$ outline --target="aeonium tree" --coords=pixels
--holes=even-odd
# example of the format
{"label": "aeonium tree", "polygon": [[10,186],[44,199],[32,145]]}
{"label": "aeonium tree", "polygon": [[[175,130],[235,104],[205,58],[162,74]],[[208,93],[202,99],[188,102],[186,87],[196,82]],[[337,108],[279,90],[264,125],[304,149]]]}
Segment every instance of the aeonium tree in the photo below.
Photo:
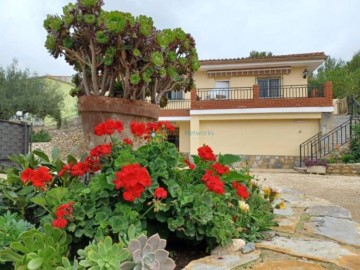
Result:
{"label": "aeonium tree", "polygon": [[174,90],[190,91],[193,87],[193,73],[199,69],[199,63],[194,40],[191,35],[185,33],[181,28],[158,30],[154,27],[152,18],[141,15],[136,18],[130,14],[118,11],[106,11],[101,8],[104,4],[103,0],[79,0],[74,4],[70,3],[64,7],[62,15],[49,15],[44,22],[44,26],[48,33],[45,45],[53,57],[64,56],[66,61],[77,71],[74,82],[77,86],[72,93],[73,95],[116,96],[134,100],[143,100],[149,96],[152,103],[158,104],[166,102],[165,93]]}

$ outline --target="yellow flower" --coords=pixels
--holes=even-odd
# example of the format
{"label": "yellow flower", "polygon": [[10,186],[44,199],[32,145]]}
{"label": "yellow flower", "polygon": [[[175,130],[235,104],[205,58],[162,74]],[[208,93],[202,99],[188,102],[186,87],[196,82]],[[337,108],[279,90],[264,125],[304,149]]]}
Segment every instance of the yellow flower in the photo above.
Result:
{"label": "yellow flower", "polygon": [[249,205],[243,201],[239,201],[239,206],[240,210],[246,213],[249,211]]}
{"label": "yellow flower", "polygon": [[265,199],[266,198],[268,198],[269,197],[271,193],[271,189],[268,187],[264,187],[263,190]]}
{"label": "yellow flower", "polygon": [[274,207],[277,209],[285,209],[286,207],[286,203],[283,201],[282,201]]}

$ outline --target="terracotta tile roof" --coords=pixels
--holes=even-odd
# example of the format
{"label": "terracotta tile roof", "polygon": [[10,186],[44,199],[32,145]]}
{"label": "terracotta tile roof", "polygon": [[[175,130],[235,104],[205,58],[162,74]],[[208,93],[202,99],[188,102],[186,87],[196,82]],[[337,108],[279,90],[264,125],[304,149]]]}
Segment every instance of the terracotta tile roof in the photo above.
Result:
{"label": "terracotta tile roof", "polygon": [[247,63],[266,62],[271,62],[286,61],[309,60],[325,60],[327,57],[324,52],[315,52],[313,53],[292,54],[286,55],[275,55],[267,57],[259,58],[252,58],[248,57],[240,58],[234,58],[216,59],[212,59],[200,60],[200,65],[225,64]]}

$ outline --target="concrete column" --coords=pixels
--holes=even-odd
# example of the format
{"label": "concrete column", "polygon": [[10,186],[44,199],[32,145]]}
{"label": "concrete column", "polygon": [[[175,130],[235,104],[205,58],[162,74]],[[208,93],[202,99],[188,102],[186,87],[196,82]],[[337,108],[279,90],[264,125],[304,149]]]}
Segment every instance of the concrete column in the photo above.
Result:
{"label": "concrete column", "polygon": [[189,133],[190,139],[190,154],[195,155],[193,154],[197,154],[197,150],[199,147],[200,140],[200,136],[197,136],[191,133],[195,133],[199,131],[200,131],[200,125],[199,116],[191,116],[190,125],[190,135]]}
{"label": "concrete column", "polygon": [[321,134],[325,134],[330,131],[334,128],[334,116],[332,112],[325,112],[321,114],[320,125],[320,131],[323,133]]}

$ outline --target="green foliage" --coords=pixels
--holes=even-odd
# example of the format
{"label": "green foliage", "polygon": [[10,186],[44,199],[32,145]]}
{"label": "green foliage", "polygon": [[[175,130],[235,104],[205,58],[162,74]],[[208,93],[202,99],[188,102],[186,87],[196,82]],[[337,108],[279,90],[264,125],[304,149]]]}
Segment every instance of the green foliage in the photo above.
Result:
{"label": "green foliage", "polygon": [[[70,4],[63,8],[63,14],[59,16],[48,15],[44,22],[44,27],[48,33],[45,46],[54,57],[64,56],[66,61],[76,70],[79,79],[76,83],[76,91],[72,91],[71,95],[100,95],[119,96],[129,99],[138,99],[143,100],[147,97],[152,97],[150,102],[159,104],[164,94],[172,90],[181,90],[190,91],[194,85],[193,75],[200,67],[194,39],[180,28],[172,29],[157,30],[154,26],[152,18],[142,15],[135,17],[131,14],[118,11],[106,11],[102,10],[103,1],[93,0],[78,0],[76,5]],[[121,84],[121,94],[115,92],[117,84]],[[166,100],[160,104],[165,107]]]}
{"label": "green foliage", "polygon": [[159,234],[155,234],[148,239],[145,235],[141,235],[136,239],[131,240],[128,247],[132,257],[132,261],[128,261],[121,264],[120,269],[127,270],[137,269],[152,270],[160,269],[167,270],[172,270],[175,268],[175,264],[173,260],[168,257],[170,253],[165,250],[166,240],[160,238]]}
{"label": "green foliage", "polygon": [[40,131],[36,132],[32,131],[31,137],[31,141],[34,142],[50,142],[51,140],[51,136],[48,131],[41,129]]}
{"label": "green foliage", "polygon": [[113,244],[112,240],[108,235],[103,241],[99,241],[96,245],[94,242],[88,246],[83,250],[77,250],[80,257],[79,265],[91,269],[103,269],[116,270],[120,269],[120,264],[129,258],[130,252],[125,248],[124,248],[122,244],[116,243]]}
{"label": "green foliage", "polygon": [[[263,237],[262,233],[274,225],[272,210],[276,194],[269,189],[262,191],[247,170],[236,170],[229,167],[241,159],[234,155],[222,154],[209,160],[195,155],[191,157],[194,167],[190,167],[173,144],[166,141],[167,132],[165,128],[171,129],[170,123],[162,123],[160,128],[158,123],[150,123],[146,134],[149,138],[140,146],[136,148],[113,137],[111,146],[103,145],[97,150],[104,148],[111,151],[99,156],[97,169],[90,169],[79,176],[71,170],[78,166],[90,166],[89,158],[94,158],[94,151],[82,162],[78,162],[74,157],[68,156],[65,164],[59,157],[59,152],[54,150],[51,158],[37,149],[27,156],[21,155],[11,157],[19,165],[7,171],[7,179],[1,181],[0,206],[2,211],[9,209],[38,228],[20,234],[9,246],[0,252],[0,257],[3,262],[13,262],[19,267],[26,267],[30,269],[50,269],[65,270],[88,269],[119,269],[122,262],[124,269],[140,268],[145,269],[157,269],[160,264],[162,269],[173,269],[173,264],[164,248],[164,241],[157,236],[146,239],[141,234],[147,231],[151,235],[153,230],[162,235],[168,235],[196,243],[204,242],[211,248],[218,244],[225,245],[235,237],[255,242]],[[36,170],[39,166],[49,168],[52,179],[41,188],[34,187],[24,179],[25,172]],[[216,178],[223,190],[219,191],[210,188],[209,181],[203,177],[209,173]],[[79,256],[69,261],[69,237],[73,238],[72,255],[76,246],[84,249],[78,251]],[[71,205],[71,210],[62,221],[65,214],[61,210],[64,204]],[[125,196],[126,192],[139,192],[131,197]],[[53,229],[50,224],[60,227],[65,231]],[[239,185],[244,189],[241,194],[235,186]],[[94,241],[84,248],[84,242],[88,243],[89,239]],[[124,180],[132,184],[125,188]],[[136,165],[141,173],[136,175]],[[34,244],[34,250],[29,246],[30,242]],[[151,130],[155,136],[149,136]],[[133,141],[144,139],[137,137]]]}
{"label": "green foliage", "polygon": [[310,79],[310,83],[322,84],[327,81],[331,81],[333,84],[333,92],[335,98],[342,98],[352,96],[356,98],[356,99],[360,97],[360,57],[360,52],[357,52],[350,61],[346,62],[341,59],[337,59],[330,57],[327,58],[325,62]]}
{"label": "green foliage", "polygon": [[254,59],[263,58],[270,57],[272,56],[272,52],[260,51],[256,51],[254,50],[250,52],[249,57],[250,58]]}
{"label": "green foliage", "polygon": [[30,270],[43,269],[51,270],[62,264],[61,263],[61,256],[67,256],[68,250],[68,246],[71,242],[71,238],[63,231],[53,228],[50,224],[46,224],[43,229],[43,231],[32,229],[21,234],[19,238],[19,241],[11,243],[9,248],[6,248],[0,251],[0,261],[5,262],[9,261],[14,263],[14,269],[28,269]]}
{"label": "green foliage", "polygon": [[[48,116],[52,117],[60,126],[61,122],[61,116],[60,112],[63,100],[61,93],[57,91],[57,86],[48,84],[43,78],[39,77],[35,74],[33,75],[27,70],[23,71],[18,68],[17,60],[14,60],[12,64],[4,70],[5,69],[0,68],[0,96],[5,98],[0,98],[0,119],[8,119],[13,116],[14,116],[17,111],[27,112],[34,116],[41,118]],[[47,42],[49,46],[53,46],[53,40],[50,38]]]}
{"label": "green foliage", "polygon": [[10,243],[18,240],[21,233],[33,228],[33,225],[24,220],[20,219],[19,215],[15,213],[10,213],[8,210],[6,213],[1,216],[0,217],[0,249],[4,249],[2,248],[9,246]]}
{"label": "green foliage", "polygon": [[360,124],[358,124],[353,126],[353,131],[352,129],[353,135],[353,139],[351,140],[349,149],[353,159],[351,159],[355,162],[360,162]]}

